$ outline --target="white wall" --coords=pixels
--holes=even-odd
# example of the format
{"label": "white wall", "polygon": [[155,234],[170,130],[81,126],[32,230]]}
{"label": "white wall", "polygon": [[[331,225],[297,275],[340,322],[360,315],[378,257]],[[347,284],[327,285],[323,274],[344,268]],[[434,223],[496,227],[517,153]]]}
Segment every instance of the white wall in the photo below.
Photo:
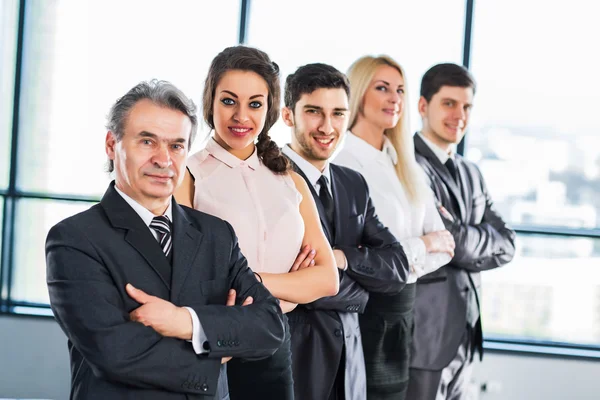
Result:
{"label": "white wall", "polygon": [[[68,399],[70,386],[70,376],[66,338],[56,323],[50,319],[0,316],[0,397],[27,398],[41,398],[59,400]],[[482,364],[476,366],[474,378],[479,384],[485,382],[495,391],[481,394],[478,400],[595,400],[600,399],[600,361],[590,361],[494,353],[488,351]]]}

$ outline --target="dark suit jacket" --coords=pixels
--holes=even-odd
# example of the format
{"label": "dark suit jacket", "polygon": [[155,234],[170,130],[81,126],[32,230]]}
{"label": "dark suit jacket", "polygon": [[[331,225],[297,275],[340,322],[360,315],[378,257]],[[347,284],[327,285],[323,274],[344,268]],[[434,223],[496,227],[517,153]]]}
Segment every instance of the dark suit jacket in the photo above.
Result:
{"label": "dark suit jacket", "polygon": [[439,370],[447,366],[455,355],[468,323],[474,328],[474,346],[481,350],[482,339],[479,302],[481,281],[479,272],[499,267],[512,260],[515,250],[515,232],[508,227],[494,208],[482,176],[476,165],[465,160],[458,154],[455,158],[461,184],[456,183],[446,168],[417,133],[414,138],[417,161],[424,169],[437,199],[454,218],[454,223],[441,215],[446,227],[452,234],[456,243],[455,256],[449,264],[418,280],[414,315],[415,323],[412,346],[411,367],[420,369]]}
{"label": "dark suit jacket", "polygon": [[345,360],[342,370],[344,374],[346,400],[364,400],[366,396],[366,378],[363,351],[358,318],[358,313],[363,312],[369,297],[369,292],[396,294],[404,287],[408,274],[408,262],[403,250],[395,238],[378,219],[369,195],[367,184],[360,173],[347,168],[331,164],[331,180],[335,210],[335,237],[326,222],[325,211],[318,195],[302,171],[293,163],[294,169],[306,180],[315,200],[323,228],[331,246],[344,252],[348,262],[348,269],[340,272],[340,289],[337,296],[327,297],[307,305],[300,305],[288,315],[292,336],[292,356],[296,399],[327,399],[331,392],[340,363]]}
{"label": "dark suit jacket", "polygon": [[[47,278],[52,309],[58,322],[68,338],[72,375],[71,399],[205,399],[214,397],[220,370],[220,358],[226,356],[245,358],[265,357],[273,354],[283,341],[284,327],[281,312],[276,300],[255,278],[239,249],[236,237],[230,225],[220,219],[180,205],[173,200],[173,264],[171,281],[163,279],[159,271],[171,268],[157,241],[141,218],[116,191],[112,183],[99,204],[54,226],[49,232],[46,244]],[[152,329],[129,319],[129,313],[140,306],[124,292],[127,283],[179,306],[188,306],[195,310],[208,338],[209,354],[196,355],[190,342],[161,336]],[[255,302],[250,306],[224,306],[229,288],[235,288],[241,299],[251,295]]]}

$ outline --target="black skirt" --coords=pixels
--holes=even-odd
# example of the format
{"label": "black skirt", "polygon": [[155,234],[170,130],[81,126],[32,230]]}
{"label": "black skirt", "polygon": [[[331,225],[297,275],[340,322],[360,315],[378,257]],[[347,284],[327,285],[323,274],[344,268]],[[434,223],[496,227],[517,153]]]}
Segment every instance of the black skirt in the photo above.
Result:
{"label": "black skirt", "polygon": [[359,315],[367,378],[367,399],[372,400],[382,400],[387,399],[404,400],[408,386],[410,351],[414,323],[413,312],[416,290],[416,284],[409,284],[397,295],[371,295],[364,314]]}
{"label": "black skirt", "polygon": [[227,374],[229,386],[229,394],[231,400],[262,400],[269,399],[294,400],[294,394],[292,370],[290,331],[287,318],[284,318],[285,331],[285,339],[283,344],[272,356],[262,360],[254,361],[246,361],[238,359],[233,359],[227,363]]}

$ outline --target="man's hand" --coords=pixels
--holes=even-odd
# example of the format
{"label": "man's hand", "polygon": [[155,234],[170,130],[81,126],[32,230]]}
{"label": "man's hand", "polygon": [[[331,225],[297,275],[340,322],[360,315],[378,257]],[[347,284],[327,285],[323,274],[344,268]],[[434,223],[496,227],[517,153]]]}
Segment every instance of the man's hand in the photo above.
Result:
{"label": "man's hand", "polygon": [[130,313],[130,319],[134,321],[150,327],[164,337],[172,337],[184,340],[191,340],[193,327],[191,314],[185,309],[177,306],[167,301],[154,296],[149,295],[139,289],[134,288],[131,284],[126,284],[126,291],[131,298],[142,305]]}
{"label": "man's hand", "polygon": [[315,262],[314,259],[316,255],[316,250],[312,249],[309,245],[305,245],[301,250],[298,255],[293,265],[289,271],[292,272],[308,267],[313,266]]}
{"label": "man's hand", "polygon": [[345,270],[347,266],[347,259],[343,251],[338,249],[333,249],[333,252],[336,264],[338,269],[343,270]]}
{"label": "man's hand", "polygon": [[[236,293],[235,289],[230,289],[228,293],[227,301],[226,302],[226,306],[233,306],[235,305],[236,297]],[[246,298],[242,304],[242,306],[246,306],[252,304],[254,299],[250,296]],[[221,365],[226,363],[232,359],[232,357],[223,357],[221,361]]]}

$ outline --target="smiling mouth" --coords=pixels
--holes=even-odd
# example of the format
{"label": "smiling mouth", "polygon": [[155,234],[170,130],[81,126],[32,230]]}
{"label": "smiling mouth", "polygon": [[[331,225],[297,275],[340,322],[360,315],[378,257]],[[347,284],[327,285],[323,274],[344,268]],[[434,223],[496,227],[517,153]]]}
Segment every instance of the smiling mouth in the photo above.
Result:
{"label": "smiling mouth", "polygon": [[398,114],[398,111],[397,111],[393,109],[384,109],[383,112],[389,115],[394,115]]}
{"label": "smiling mouth", "polygon": [[238,127],[229,127],[230,132],[234,135],[237,136],[244,136],[248,134],[248,133],[252,131],[252,128]]}
{"label": "smiling mouth", "polygon": [[313,138],[321,147],[325,147],[326,148],[331,146],[335,139],[334,135],[330,137],[313,137]]}

